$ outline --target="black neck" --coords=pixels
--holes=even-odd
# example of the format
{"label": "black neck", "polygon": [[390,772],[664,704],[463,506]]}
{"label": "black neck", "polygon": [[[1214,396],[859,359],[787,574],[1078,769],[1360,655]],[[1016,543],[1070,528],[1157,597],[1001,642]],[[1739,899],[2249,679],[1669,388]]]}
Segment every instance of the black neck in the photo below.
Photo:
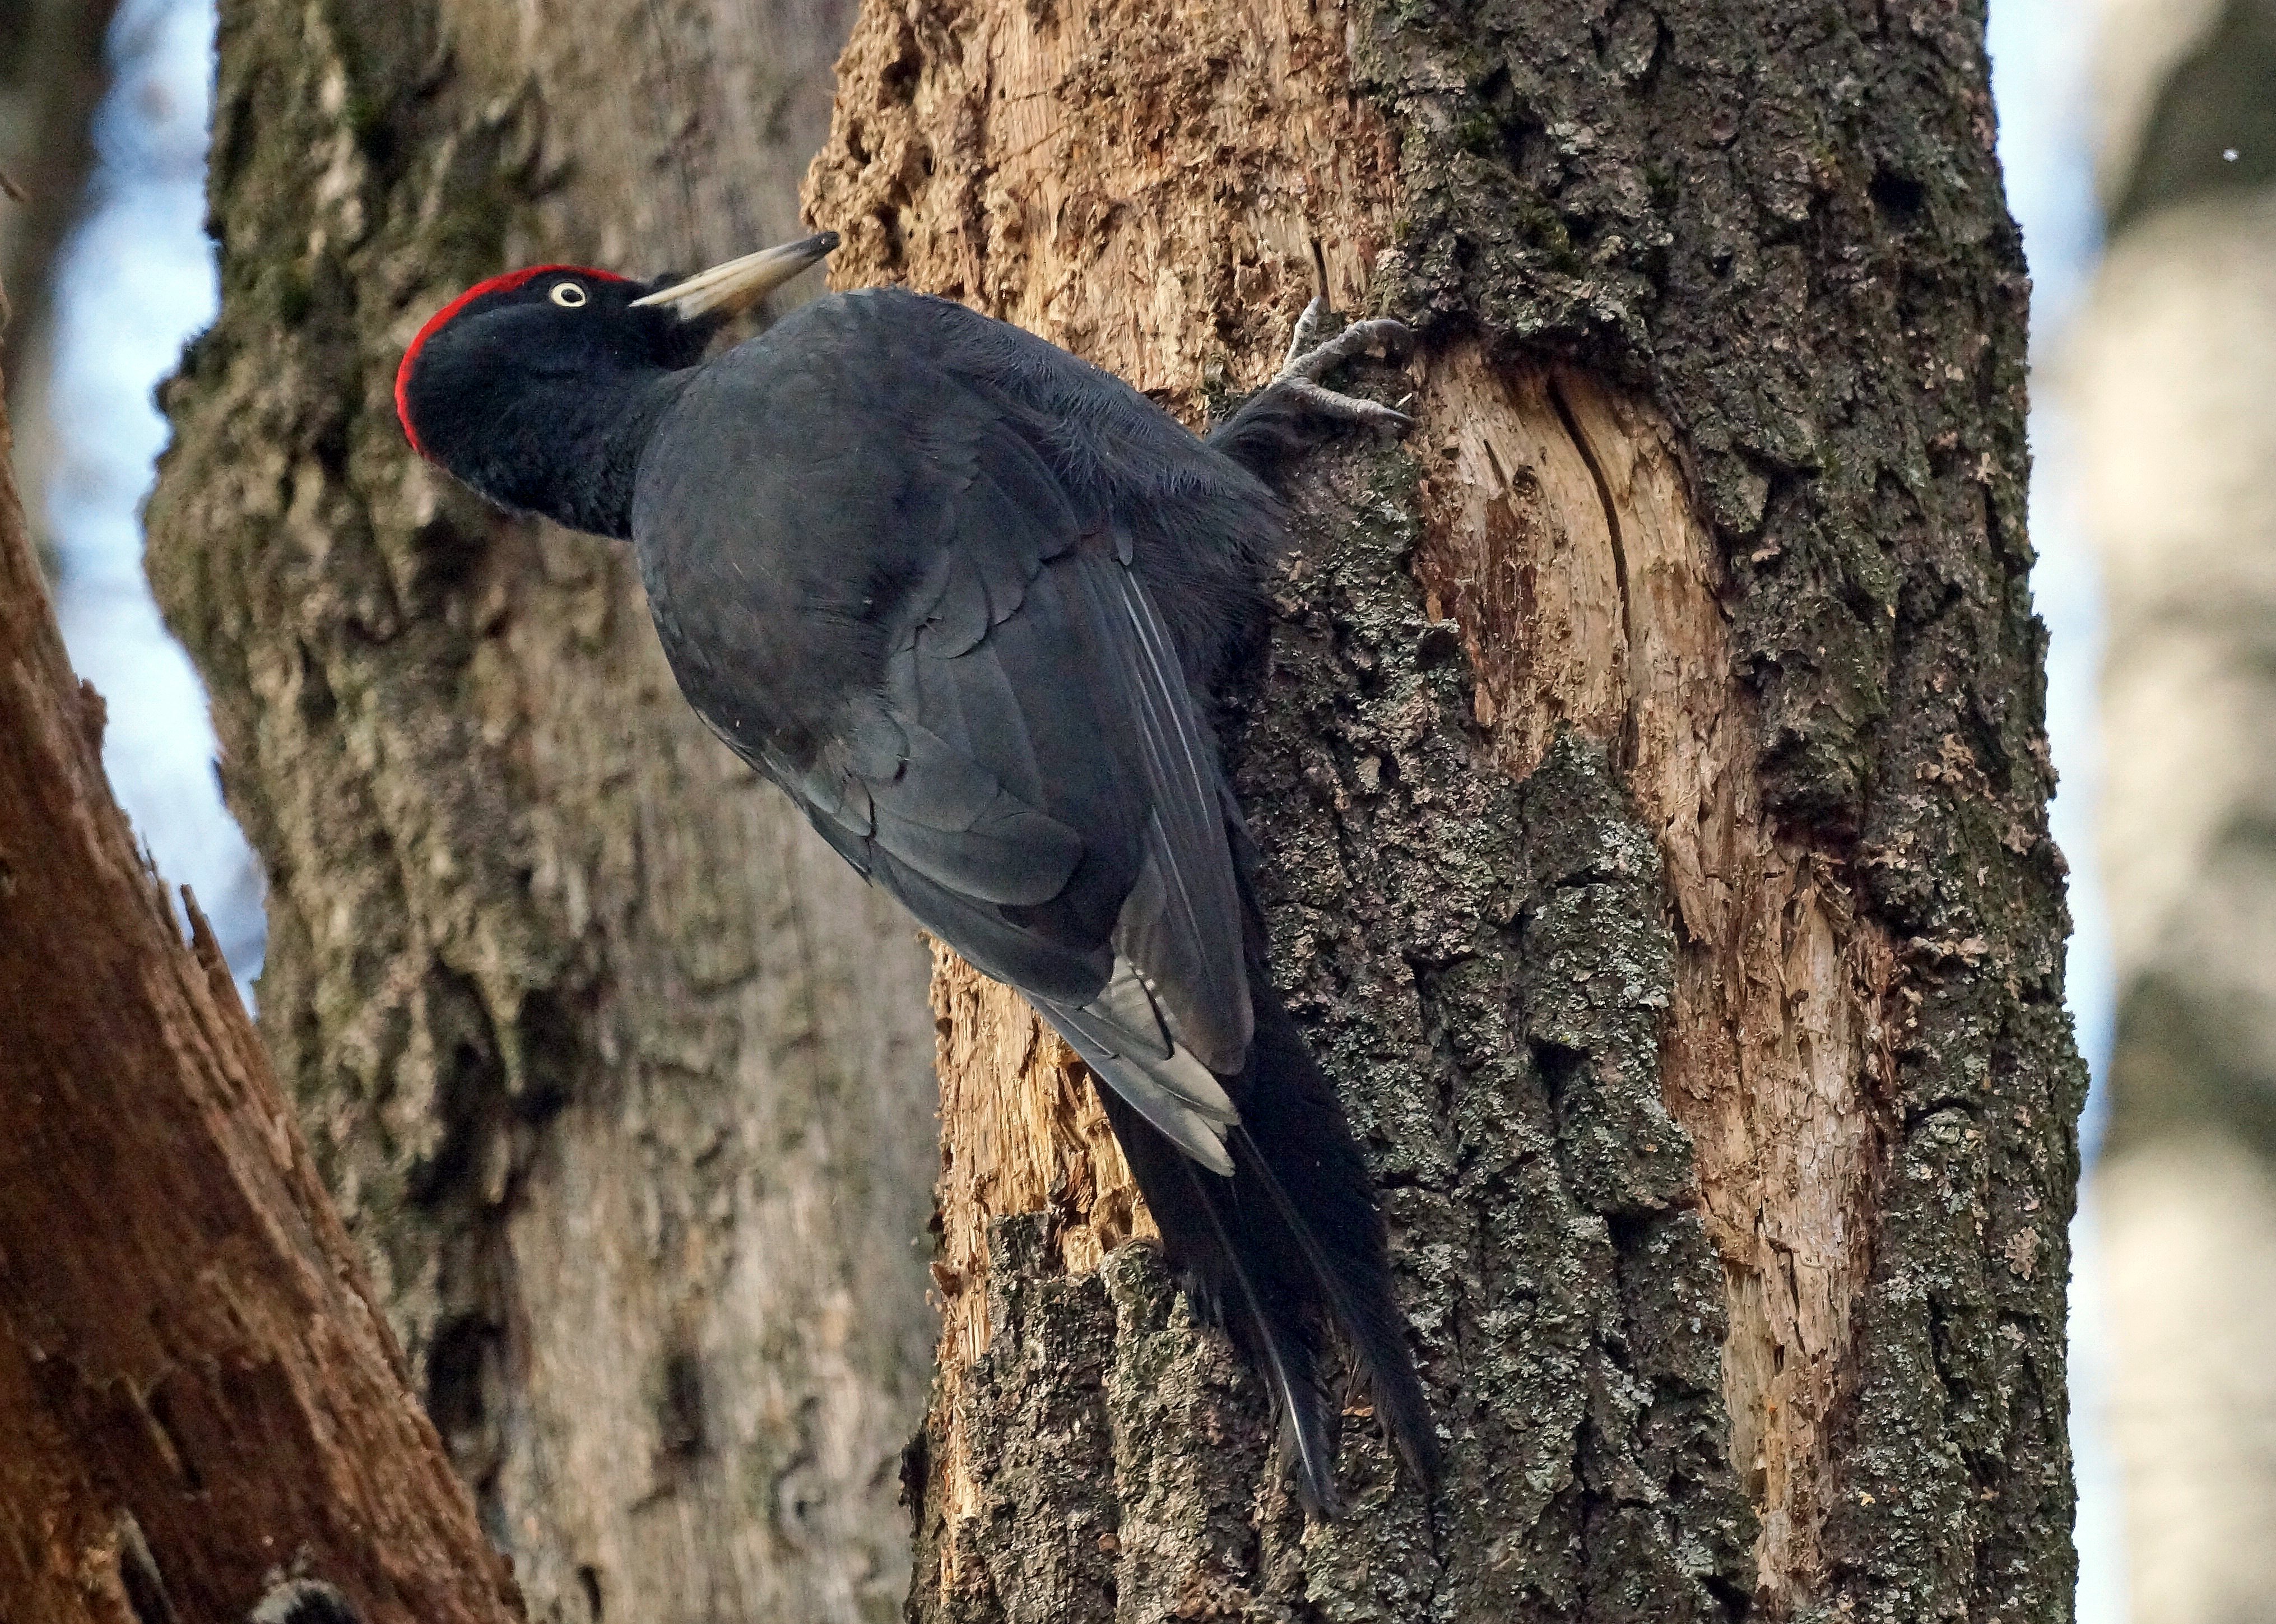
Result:
{"label": "black neck", "polygon": [[688,371],[642,367],[593,375],[521,377],[464,400],[471,421],[487,424],[479,440],[455,456],[446,442],[436,448],[447,467],[474,488],[510,508],[542,514],[573,529],[629,540],[634,481],[641,454],[658,422],[690,376]]}

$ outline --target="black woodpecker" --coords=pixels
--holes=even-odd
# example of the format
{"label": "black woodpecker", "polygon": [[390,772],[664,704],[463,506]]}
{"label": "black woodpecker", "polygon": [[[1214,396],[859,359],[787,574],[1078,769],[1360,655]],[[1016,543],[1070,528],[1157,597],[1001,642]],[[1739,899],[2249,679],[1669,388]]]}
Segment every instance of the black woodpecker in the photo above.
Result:
{"label": "black woodpecker", "polygon": [[1263,574],[1283,544],[1282,506],[1260,475],[1335,420],[1406,427],[1399,412],[1322,386],[1328,368],[1405,339],[1396,322],[1362,322],[1315,347],[1316,300],[1278,379],[1203,440],[1121,380],[1029,334],[947,301],[890,288],[822,297],[708,360],[706,346],[725,322],[837,246],[828,234],[652,285],[582,267],[546,265],[486,280],[443,308],[413,338],[397,375],[398,411],[412,447],[497,504],[633,544],[662,644],[687,701],[732,750],[788,793],[831,846],[982,972],[1020,990],[1096,1074],[1108,1115],[1191,1298],[1226,1329],[1274,1392],[1299,1494],[1316,1512],[1333,1510],[1332,1405],[1318,1374],[1324,1335],[1339,1332],[1394,1444],[1426,1485],[1435,1479],[1435,1438],[1390,1287],[1384,1228],[1359,1150],[1334,1093],[1271,988],[1244,828],[1200,702],[1263,627]]}

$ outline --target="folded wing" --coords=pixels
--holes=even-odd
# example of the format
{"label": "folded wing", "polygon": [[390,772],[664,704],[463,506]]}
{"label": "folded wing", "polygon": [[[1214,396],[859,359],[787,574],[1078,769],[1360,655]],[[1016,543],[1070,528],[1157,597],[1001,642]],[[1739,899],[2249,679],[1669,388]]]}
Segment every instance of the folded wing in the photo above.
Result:
{"label": "folded wing", "polygon": [[[963,389],[943,375],[924,424],[925,464],[892,507],[897,522],[919,528],[895,546],[922,571],[889,619],[876,680],[840,704],[803,753],[721,724],[720,732],[791,790],[830,841],[983,971],[1021,990],[1111,1088],[1197,1162],[1229,1175],[1225,1135],[1239,1118],[1218,1078],[1241,1071],[1254,1021],[1219,765],[1170,633],[1134,569],[1132,537],[1056,473],[1047,457],[1049,426],[1010,401]],[[796,527],[777,496],[770,520]]]}

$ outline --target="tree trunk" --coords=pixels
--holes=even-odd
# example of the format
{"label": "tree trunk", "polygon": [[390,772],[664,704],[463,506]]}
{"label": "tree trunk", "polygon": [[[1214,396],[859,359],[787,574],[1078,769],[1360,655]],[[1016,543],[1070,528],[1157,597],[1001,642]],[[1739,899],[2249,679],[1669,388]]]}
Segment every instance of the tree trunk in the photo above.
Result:
{"label": "tree trunk", "polygon": [[154,581],[213,692],[228,794],[269,869],[270,952],[260,993],[263,1029],[412,1361],[417,1385],[542,1620],[887,1619],[907,1590],[907,1522],[895,1495],[935,1332],[919,1248],[936,1162],[922,951],[912,931],[693,720],[664,671],[628,558],[601,541],[501,519],[407,452],[390,398],[400,352],[444,298],[509,265],[569,259],[647,275],[728,256],[796,228],[795,175],[825,132],[829,62],[851,17],[837,5],[631,0],[538,14],[505,0],[376,5],[231,0],[223,7],[211,189],[222,251],[223,312],[165,397],[178,434],[150,511]]}
{"label": "tree trunk", "polygon": [[1741,0],[1637,4],[1142,0],[872,0],[843,59],[834,131],[808,183],[814,222],[845,233],[836,282],[901,281],[1013,320],[1129,377],[1191,420],[1264,379],[1309,288],[1315,242],[1339,307],[1403,315],[1422,335],[1408,441],[1317,456],[1304,474],[1270,656],[1231,710],[1238,784],[1263,848],[1278,976],[1367,1141],[1449,1463],[1444,1497],[1428,1507],[1363,1419],[1346,1428],[1347,1518],[1309,1529],[1271,1460],[1263,1397],[1217,1336],[1197,1332],[1141,1233],[1147,1222],[1078,1066],[1015,998],[943,955],[934,975],[943,1091],[944,1336],[921,1457],[916,1620],[1379,1619],[2067,1619],[2072,1584],[2063,1299],[2083,1076],[2061,1003],[2063,909],[2023,518],[2025,281],[1995,162],[1979,7]]}
{"label": "tree trunk", "polygon": [[2265,1537],[2276,1503],[2276,862],[2266,832],[2276,816],[2276,750],[2267,724],[2276,696],[2276,424],[2265,406],[2276,344],[2276,3],[2239,0],[2187,8],[2108,5],[2105,54],[2111,240],[2067,371],[2111,616],[2105,666],[2103,839],[2119,987],[2109,1130],[2095,1182],[2107,1268],[2113,1436],[2122,1469],[2131,1614],[2141,1624],[2246,1624],[2276,1620],[2276,1555]]}
{"label": "tree trunk", "polygon": [[101,770],[102,699],[73,679],[24,525],[0,414],[0,1620],[42,1624],[153,1624],[240,1618],[278,1570],[302,1568],[341,1587],[375,1624],[501,1624],[521,1616],[518,1597],[407,1384],[406,1369],[209,930],[185,892],[193,937],[183,942],[163,885],[146,866]]}

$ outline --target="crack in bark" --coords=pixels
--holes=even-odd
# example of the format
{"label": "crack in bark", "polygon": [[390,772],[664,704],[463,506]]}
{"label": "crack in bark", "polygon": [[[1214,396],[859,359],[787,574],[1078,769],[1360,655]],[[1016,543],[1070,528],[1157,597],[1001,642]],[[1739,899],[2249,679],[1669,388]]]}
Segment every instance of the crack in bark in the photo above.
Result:
{"label": "crack in bark", "polygon": [[1588,470],[1598,498],[1611,552],[1619,611],[1619,643],[1625,655],[1622,667],[1630,679],[1631,700],[1620,726],[1618,762],[1623,771],[1633,770],[1635,760],[1635,742],[1643,697],[1635,694],[1633,682],[1636,649],[1621,514],[1604,468],[1568,398],[1567,387],[1557,369],[1547,374],[1547,397]]}

